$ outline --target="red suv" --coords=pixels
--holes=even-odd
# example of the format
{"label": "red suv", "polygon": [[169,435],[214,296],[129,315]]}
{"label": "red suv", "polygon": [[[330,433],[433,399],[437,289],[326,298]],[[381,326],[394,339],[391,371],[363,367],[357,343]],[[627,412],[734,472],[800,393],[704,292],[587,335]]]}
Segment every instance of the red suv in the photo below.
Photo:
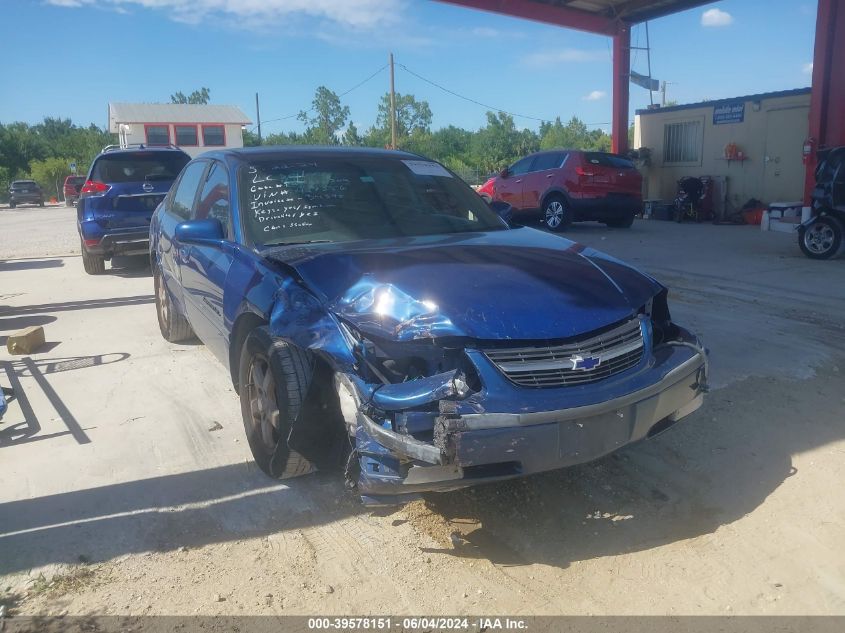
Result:
{"label": "red suv", "polygon": [[575,150],[552,150],[532,154],[518,161],[485,183],[477,192],[488,202],[503,201],[513,206],[513,218],[539,213],[545,225],[553,231],[563,230],[575,221],[597,220],[613,227],[630,227],[636,214],[642,210],[642,177],[630,159],[610,153]]}
{"label": "red suv", "polygon": [[64,182],[63,190],[66,206],[71,206],[76,203],[80,196],[80,191],[82,186],[86,180],[84,176],[67,176]]}

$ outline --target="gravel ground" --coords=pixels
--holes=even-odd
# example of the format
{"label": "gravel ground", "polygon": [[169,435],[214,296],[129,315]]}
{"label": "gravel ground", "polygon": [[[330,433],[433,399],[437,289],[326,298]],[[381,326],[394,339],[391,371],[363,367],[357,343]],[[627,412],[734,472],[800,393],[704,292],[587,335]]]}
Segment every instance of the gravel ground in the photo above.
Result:
{"label": "gravel ground", "polygon": [[670,432],[590,464],[499,485],[431,496],[399,509],[371,512],[342,490],[339,474],[325,473],[285,482],[268,481],[252,466],[242,434],[237,401],[224,370],[201,345],[168,345],[157,332],[149,274],[144,268],[116,267],[103,277],[85,277],[78,257],[46,257],[73,246],[73,209],[0,211],[1,261],[0,334],[34,321],[45,325],[50,345],[30,362],[0,354],[0,363],[19,380],[40,428],[31,427],[17,401],[0,429],[0,598],[17,614],[494,614],[845,614],[845,497],[837,492],[845,472],[844,368],[845,261],[812,262],[802,257],[792,236],[760,233],[755,228],[639,222],[628,232],[587,224],[574,227],[570,236],[636,264],[670,285],[674,318],[700,332],[712,352],[713,389],[702,408]]}
{"label": "gravel ground", "polygon": [[20,258],[56,255],[78,254],[80,247],[79,238],[76,226],[76,207],[66,207],[64,203],[52,204],[48,203],[44,208],[33,206],[18,207],[11,209],[7,205],[0,205],[0,258]]}

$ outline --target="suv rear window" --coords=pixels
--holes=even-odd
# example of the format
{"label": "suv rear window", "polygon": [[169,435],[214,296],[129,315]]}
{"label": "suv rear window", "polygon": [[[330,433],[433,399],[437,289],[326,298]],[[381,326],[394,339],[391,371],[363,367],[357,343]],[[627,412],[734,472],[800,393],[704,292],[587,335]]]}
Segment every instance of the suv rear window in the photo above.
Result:
{"label": "suv rear window", "polygon": [[628,159],[618,155],[600,152],[586,152],[584,155],[586,161],[589,163],[606,167],[621,169],[636,169],[635,165]]}
{"label": "suv rear window", "polygon": [[85,177],[81,176],[69,176],[66,180],[66,184],[71,185],[77,185],[85,183]]}
{"label": "suv rear window", "polygon": [[190,157],[180,152],[137,152],[124,154],[104,155],[97,159],[92,171],[91,179],[100,182],[109,183],[138,182],[148,180],[174,180],[189,161]]}
{"label": "suv rear window", "polygon": [[28,188],[37,187],[37,182],[30,180],[26,180],[22,181],[15,181],[11,183],[11,188]]}

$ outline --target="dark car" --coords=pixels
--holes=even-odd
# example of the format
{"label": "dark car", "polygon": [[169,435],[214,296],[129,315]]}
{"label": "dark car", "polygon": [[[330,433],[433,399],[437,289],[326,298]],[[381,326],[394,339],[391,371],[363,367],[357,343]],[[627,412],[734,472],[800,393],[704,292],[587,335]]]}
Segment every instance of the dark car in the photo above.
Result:
{"label": "dark car", "polygon": [[16,180],[11,183],[9,190],[9,204],[11,209],[22,204],[36,204],[42,207],[44,206],[44,196],[43,191],[39,185],[33,180]]}
{"label": "dark car", "polygon": [[819,160],[815,173],[815,186],[812,193],[812,216],[798,227],[799,246],[806,256],[813,259],[829,259],[845,251],[845,147],[837,147],[819,152]]}
{"label": "dark car", "polygon": [[628,158],[610,153],[575,150],[551,150],[530,155],[518,161],[487,181],[477,192],[487,201],[502,201],[512,205],[514,212],[514,220],[538,215],[549,229],[557,231],[567,228],[572,222],[594,220],[603,222],[609,226],[626,228],[632,226],[635,215],[642,211],[642,178],[635,166]]}
{"label": "dark car", "polygon": [[71,175],[66,177],[63,186],[63,192],[66,206],[72,206],[79,198],[81,189],[86,180],[85,176],[75,176]]}
{"label": "dark car", "polygon": [[159,327],[169,342],[198,336],[225,366],[238,392],[247,439],[257,465],[272,477],[289,477],[342,461],[348,478],[370,503],[389,502],[423,490],[447,490],[586,462],[663,431],[700,406],[707,383],[707,354],[695,336],[671,320],[664,286],[611,256],[529,227],[510,228],[478,195],[442,165],[410,153],[370,149],[289,147],[214,151],[191,161],[155,213],[149,233]]}
{"label": "dark car", "polygon": [[147,147],[141,146],[127,148],[107,147],[92,163],[77,203],[77,219],[84,269],[88,274],[99,274],[105,271],[105,261],[116,255],[147,254],[149,247],[149,226],[152,213],[168,192],[173,182],[191,158],[177,147]]}

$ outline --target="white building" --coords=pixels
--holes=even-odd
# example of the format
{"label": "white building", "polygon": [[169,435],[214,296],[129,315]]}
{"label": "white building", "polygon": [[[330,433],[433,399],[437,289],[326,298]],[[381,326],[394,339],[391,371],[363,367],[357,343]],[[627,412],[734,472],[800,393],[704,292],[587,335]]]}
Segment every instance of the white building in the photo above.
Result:
{"label": "white building", "polygon": [[252,123],[239,107],[227,105],[109,103],[109,131],[118,134],[120,146],[132,144],[159,145],[174,144],[193,157],[213,149],[243,147],[242,127]]}

